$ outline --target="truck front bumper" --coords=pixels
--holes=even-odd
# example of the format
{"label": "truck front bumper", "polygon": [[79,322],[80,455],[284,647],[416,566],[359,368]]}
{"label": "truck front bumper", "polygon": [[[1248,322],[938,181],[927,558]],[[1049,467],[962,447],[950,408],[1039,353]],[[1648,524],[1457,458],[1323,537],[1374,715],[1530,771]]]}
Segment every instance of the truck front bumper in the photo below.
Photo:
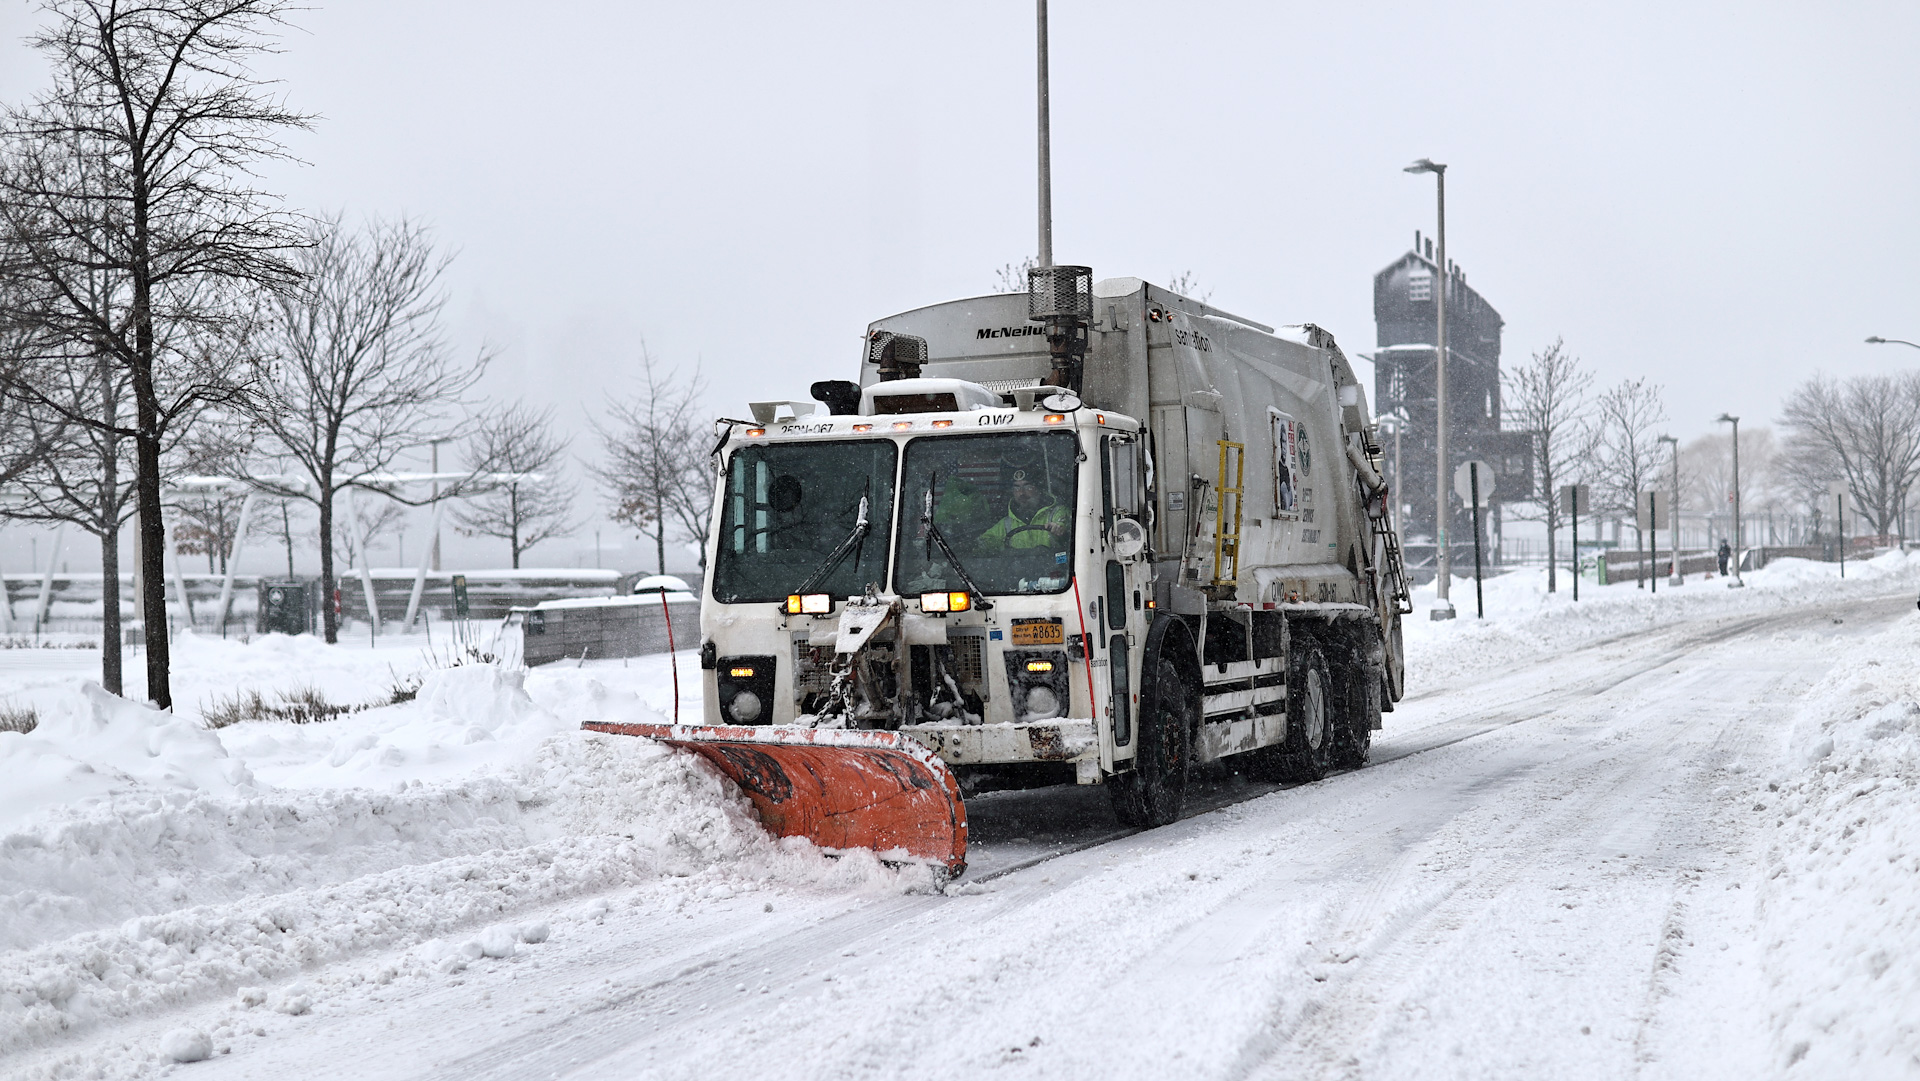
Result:
{"label": "truck front bumper", "polygon": [[1044,721],[974,725],[931,723],[901,726],[899,733],[921,743],[949,765],[983,765],[1040,762],[1098,762],[1098,741],[1093,719],[1056,719]]}

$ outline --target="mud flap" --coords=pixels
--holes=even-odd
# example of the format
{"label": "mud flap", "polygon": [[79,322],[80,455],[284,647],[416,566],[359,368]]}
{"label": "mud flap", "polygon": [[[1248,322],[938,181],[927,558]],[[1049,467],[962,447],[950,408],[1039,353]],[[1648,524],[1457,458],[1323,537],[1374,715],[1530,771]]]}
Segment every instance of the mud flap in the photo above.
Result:
{"label": "mud flap", "polygon": [[935,864],[954,877],[964,871],[967,842],[966,812],[955,778],[939,758],[915,740],[890,731],[749,727],[716,727],[586,722],[583,730],[645,737],[700,754],[742,788],[773,835],[805,837],[824,849],[870,848],[882,857]]}

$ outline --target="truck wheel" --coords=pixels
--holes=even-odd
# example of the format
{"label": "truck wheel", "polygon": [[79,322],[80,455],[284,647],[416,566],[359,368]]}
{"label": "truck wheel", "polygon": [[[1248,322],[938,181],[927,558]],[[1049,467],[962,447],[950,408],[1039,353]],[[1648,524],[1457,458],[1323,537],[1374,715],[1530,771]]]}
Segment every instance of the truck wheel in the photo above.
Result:
{"label": "truck wheel", "polygon": [[1365,650],[1352,649],[1344,652],[1333,674],[1333,684],[1336,695],[1336,708],[1331,727],[1334,738],[1333,767],[1343,769],[1358,769],[1366,764],[1370,755],[1371,732],[1378,726],[1381,716],[1385,678],[1382,670],[1370,661]]}
{"label": "truck wheel", "polygon": [[1284,780],[1299,782],[1318,781],[1333,767],[1336,741],[1334,694],[1336,690],[1320,645],[1304,636],[1296,638],[1290,651],[1287,676],[1287,708],[1288,730],[1277,757],[1278,772]]}
{"label": "truck wheel", "polygon": [[1122,824],[1137,827],[1157,827],[1179,820],[1190,767],[1190,741],[1195,707],[1192,695],[1175,664],[1163,657],[1154,668],[1150,709],[1141,712],[1134,771],[1110,777],[1108,787],[1115,815]]}

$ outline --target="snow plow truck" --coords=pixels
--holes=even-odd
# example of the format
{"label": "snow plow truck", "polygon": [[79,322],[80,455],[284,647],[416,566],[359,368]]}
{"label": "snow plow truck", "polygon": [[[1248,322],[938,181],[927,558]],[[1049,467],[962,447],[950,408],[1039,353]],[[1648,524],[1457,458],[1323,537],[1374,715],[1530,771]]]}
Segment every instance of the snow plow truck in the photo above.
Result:
{"label": "snow plow truck", "polygon": [[858,379],[815,382],[812,402],[752,402],[750,420],[722,419],[701,626],[704,726],[589,723],[590,730],[648,736],[702,755],[741,786],[771,832],[961,872],[966,860],[966,792],[1054,783],[1104,784],[1120,822],[1146,828],[1177,820],[1193,766],[1233,756],[1260,778],[1303,781],[1366,763],[1372,733],[1404,690],[1400,617],[1412,610],[1365,393],[1331,334],[1311,324],[1274,329],[1129,277],[1095,282],[1085,266],[1035,268],[1027,292],[949,301],[871,323]]}

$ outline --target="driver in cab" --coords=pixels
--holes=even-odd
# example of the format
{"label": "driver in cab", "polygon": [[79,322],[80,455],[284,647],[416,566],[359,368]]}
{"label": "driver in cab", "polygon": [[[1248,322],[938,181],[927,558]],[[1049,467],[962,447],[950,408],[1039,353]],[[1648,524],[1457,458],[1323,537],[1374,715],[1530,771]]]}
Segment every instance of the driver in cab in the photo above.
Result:
{"label": "driver in cab", "polygon": [[1006,515],[981,535],[979,540],[981,548],[989,550],[1051,547],[1055,539],[1066,535],[1070,521],[1070,512],[1059,504],[1045,487],[1039,471],[1031,467],[1014,469],[1011,474],[1010,496]]}

